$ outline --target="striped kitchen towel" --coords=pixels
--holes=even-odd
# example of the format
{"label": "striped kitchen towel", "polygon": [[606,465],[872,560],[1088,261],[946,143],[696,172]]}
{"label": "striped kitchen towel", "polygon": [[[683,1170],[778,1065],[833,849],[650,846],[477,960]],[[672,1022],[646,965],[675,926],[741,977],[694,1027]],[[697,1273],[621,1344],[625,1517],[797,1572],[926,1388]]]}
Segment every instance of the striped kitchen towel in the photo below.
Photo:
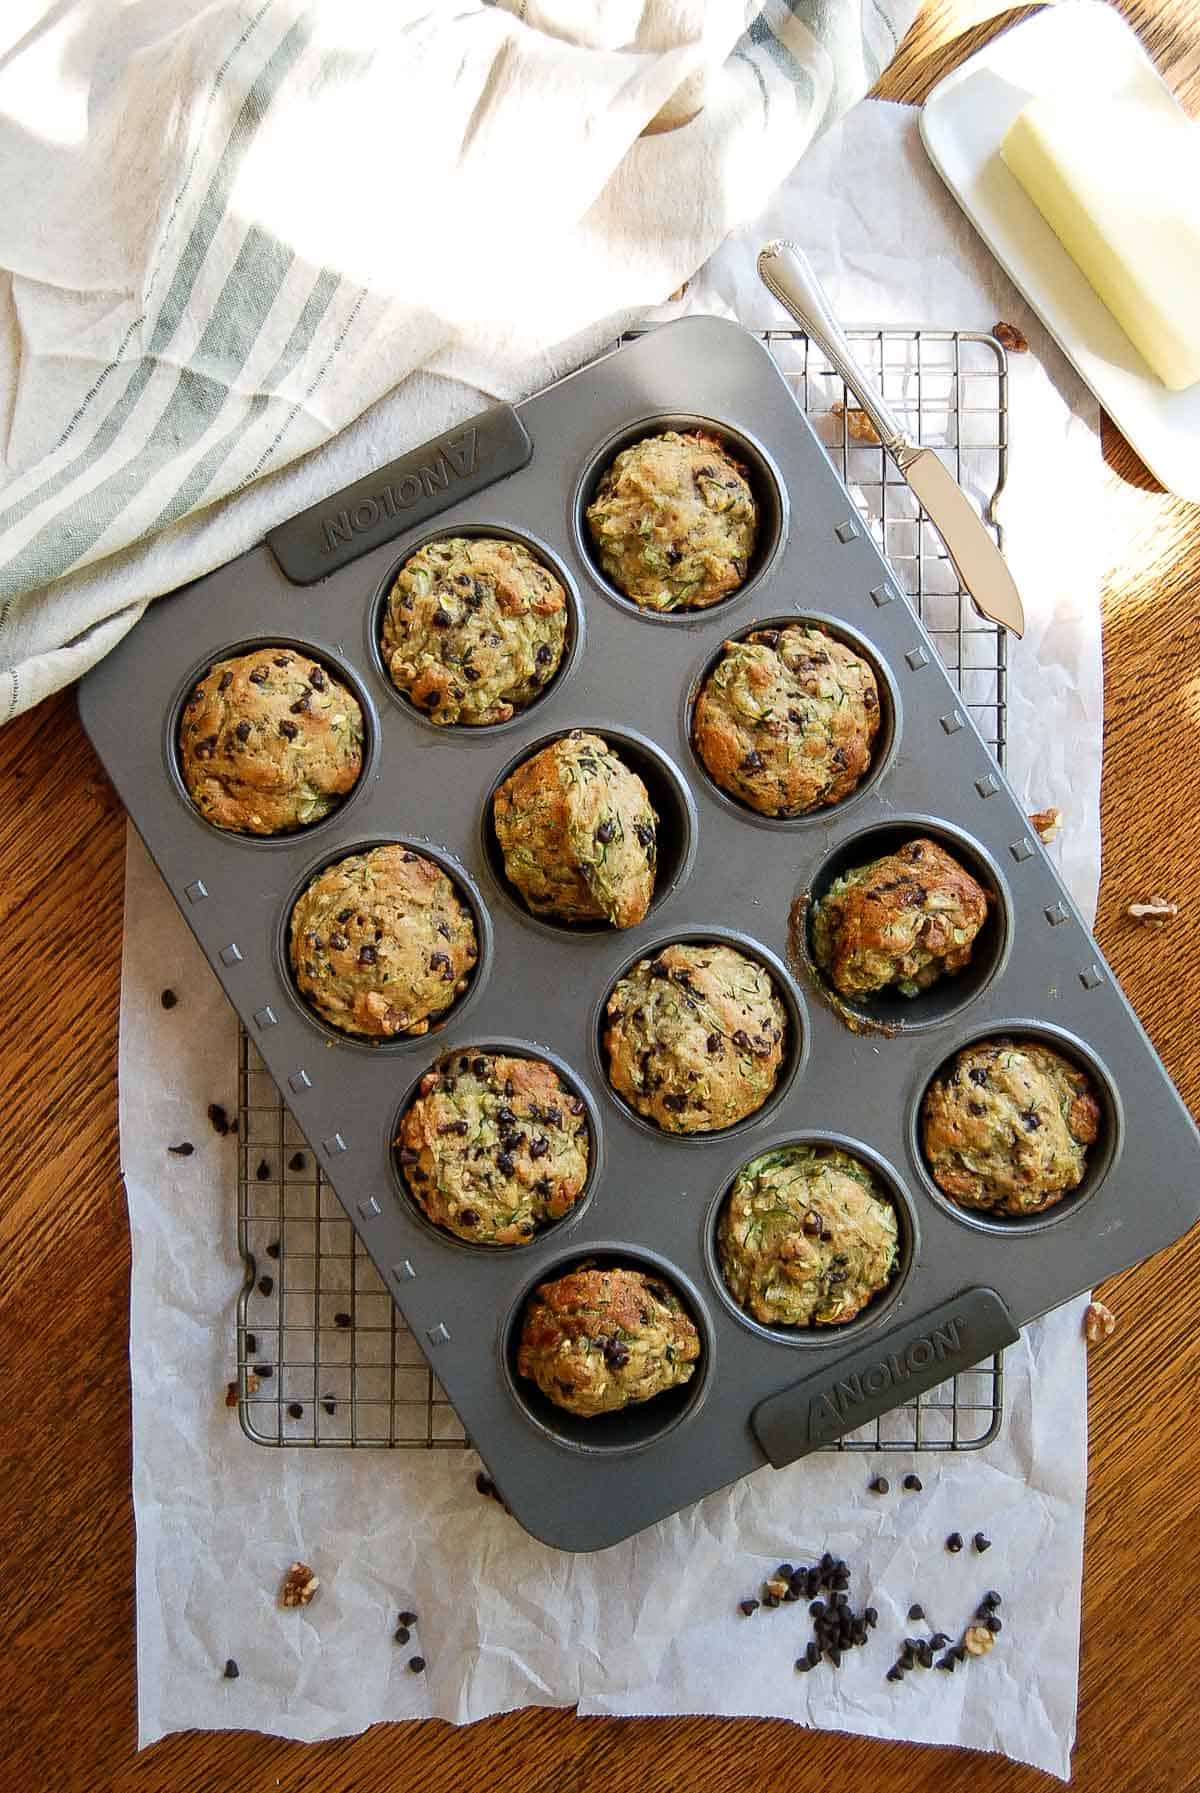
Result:
{"label": "striped kitchen towel", "polygon": [[20,712],[89,668],[132,627],[148,602],[240,554],[276,523],[470,413],[482,394],[516,400],[576,365],[682,284],[735,225],[753,213],[821,129],[869,88],[892,55],[916,0],[372,0],[23,0],[0,23],[0,721]]}

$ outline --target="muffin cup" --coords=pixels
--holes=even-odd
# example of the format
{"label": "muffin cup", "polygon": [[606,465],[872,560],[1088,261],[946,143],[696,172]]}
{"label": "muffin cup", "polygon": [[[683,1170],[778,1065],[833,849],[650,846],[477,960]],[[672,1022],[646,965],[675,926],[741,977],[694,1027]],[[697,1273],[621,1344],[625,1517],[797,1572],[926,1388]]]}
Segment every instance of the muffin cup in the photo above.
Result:
{"label": "muffin cup", "polygon": [[[844,841],[823,859],[807,890],[800,893],[793,908],[789,932],[792,957],[802,965],[826,1003],[852,1030],[892,1035],[913,1032],[945,1023],[981,995],[1007,964],[1012,936],[1011,895],[994,859],[978,842],[945,822],[913,814],[867,828]],[[813,950],[812,923],[814,909],[838,877],[895,851],[917,838],[930,838],[959,862],[991,897],[986,920],[973,944],[970,963],[959,972],[945,974],[910,999],[890,987],[873,996],[845,996],[835,989],[817,963]]]}
{"label": "muffin cup", "polygon": [[[195,823],[224,840],[240,843],[258,850],[291,847],[344,819],[350,807],[370,785],[375,774],[380,750],[380,725],[375,705],[359,678],[343,658],[326,645],[295,637],[257,636],[236,641],[216,649],[194,664],[175,692],[165,714],[162,743],[164,763],[171,786]],[[267,835],[259,835],[219,827],[201,814],[187,789],[180,763],[180,729],[185,706],[198,681],[217,663],[260,651],[265,653],[283,650],[319,664],[349,690],[359,704],[363,720],[362,765],[353,788],[340,798],[327,816],[294,829]]]}
{"label": "muffin cup", "polygon": [[[439,737],[456,742],[486,742],[500,732],[516,730],[528,716],[553,695],[558,695],[576,668],[583,652],[585,628],[584,612],[575,580],[561,558],[539,538],[505,524],[480,522],[432,529],[406,545],[403,555],[394,561],[369,602],[366,615],[366,652],[386,695],[397,708]],[[566,634],[562,658],[553,676],[534,698],[518,708],[507,721],[482,724],[437,724],[402,692],[392,680],[382,649],[382,626],[388,598],[398,575],[419,550],[435,542],[458,538],[506,540],[523,547],[558,580],[566,596]]]}
{"label": "muffin cup", "polygon": [[[900,745],[902,717],[899,693],[892,674],[868,640],[844,622],[818,611],[776,614],[744,625],[729,633],[717,648],[709,651],[686,687],[682,725],[697,772],[709,794],[728,812],[744,820],[771,829],[802,829],[838,816],[867,794],[888,773]],[[757,810],[718,784],[705,764],[694,739],[694,708],[702,690],[723,656],[726,640],[741,641],[760,631],[798,626],[815,626],[845,644],[869,664],[875,674],[879,698],[879,725],[872,748],[870,766],[854,790],[838,801],[795,816],[769,816]]]}
{"label": "muffin cup", "polygon": [[[457,1043],[432,1057],[409,1086],[390,1126],[388,1148],[396,1189],[417,1223],[434,1239],[469,1255],[498,1258],[558,1239],[578,1222],[590,1205],[601,1178],[603,1163],[603,1146],[598,1106],[588,1085],[557,1054],[528,1040],[494,1038]],[[540,1060],[550,1065],[570,1091],[584,1101],[589,1140],[588,1172],[583,1188],[569,1212],[538,1231],[523,1243],[504,1245],[477,1243],[462,1238],[431,1221],[417,1200],[403,1172],[394,1143],[405,1115],[418,1098],[420,1083],[428,1072],[438,1069],[442,1060],[481,1053]]]}
{"label": "muffin cup", "polygon": [[[688,879],[695,856],[697,819],[694,798],[680,770],[667,754],[647,737],[625,728],[601,722],[578,722],[532,741],[501,770],[487,793],[481,821],[482,850],[498,891],[528,922],[558,934],[611,936],[631,933],[646,924],[664,902]],[[626,766],[642,780],[658,818],[654,892],[645,918],[632,929],[618,929],[605,920],[573,921],[533,913],[514,884],[507,877],[503,853],[494,824],[493,802],[496,792],[524,762],[576,730],[596,734],[606,741]]]}
{"label": "muffin cup", "polygon": [[[499,1344],[507,1389],[526,1420],[542,1434],[568,1450],[609,1455],[639,1451],[657,1443],[695,1416],[706,1397],[713,1371],[714,1337],[711,1319],[700,1293],[673,1264],[644,1247],[607,1242],[559,1255],[542,1265],[521,1290],[500,1325]],[[586,1265],[603,1269],[620,1267],[637,1270],[661,1280],[678,1296],[696,1326],[701,1342],[701,1355],[688,1382],[613,1413],[586,1418],[559,1407],[545,1397],[533,1381],[517,1372],[517,1354],[526,1304],[536,1287]]]}
{"label": "muffin cup", "polygon": [[[776,465],[762,445],[739,429],[702,415],[687,413],[651,414],[620,429],[591,454],[579,478],[572,507],[573,530],[576,550],[606,597],[645,622],[677,625],[727,611],[729,607],[746,599],[770,574],[786,541],[789,515],[786,487]],[[683,433],[701,431],[714,437],[744,467],[758,509],[758,535],[743,583],[722,600],[705,607],[662,612],[643,608],[618,588],[600,566],[585,514],[607,469],[621,452],[641,439],[671,431]]]}
{"label": "muffin cup", "polygon": [[[603,1085],[611,1101],[630,1122],[658,1140],[695,1147],[732,1137],[766,1121],[787,1095],[807,1056],[808,1034],[800,998],[784,965],[766,948],[746,934],[716,927],[663,934],[641,945],[610,978],[593,1013],[591,1029],[597,1068]],[[775,1086],[759,1109],[727,1127],[692,1133],[669,1133],[634,1109],[611,1084],[603,1038],[607,1025],[607,1004],[617,984],[640,960],[650,958],[670,945],[726,945],[758,963],[767,972],[788,1016],[785,1048]]]}
{"label": "muffin cup", "polygon": [[[707,1272],[718,1295],[735,1318],[757,1337],[791,1347],[826,1349],[854,1340],[886,1319],[900,1297],[918,1255],[920,1239],[915,1205],[894,1168],[866,1143],[852,1137],[816,1131],[796,1131],[759,1143],[732,1175],[725,1178],[709,1204],[704,1221],[703,1247]],[[853,1320],[840,1324],[802,1327],[764,1324],[738,1303],[725,1281],[719,1256],[718,1233],[721,1216],[738,1176],[747,1166],[766,1153],[792,1145],[836,1148],[860,1160],[878,1179],[894,1205],[898,1220],[898,1262],[889,1282]]]}
{"label": "muffin cup", "polygon": [[[1053,1228],[1075,1218],[1083,1206],[1091,1202],[1120,1158],[1124,1134],[1124,1115],[1116,1083],[1101,1059],[1077,1036],[1042,1022],[1014,1018],[965,1033],[941,1054],[922,1079],[909,1109],[909,1143],[913,1162],[925,1190],[942,1211],[961,1224],[997,1236],[1010,1238]],[[940,1188],[933,1177],[924,1153],[921,1114],[924,1097],[934,1079],[948,1070],[957,1054],[967,1047],[982,1045],[1000,1038],[1032,1042],[1055,1050],[1089,1077],[1102,1112],[1098,1138],[1088,1150],[1083,1181],[1047,1209],[1025,1216],[995,1213],[962,1205]],[[1094,1227],[1096,1219],[1088,1215],[1086,1223]]]}
{"label": "muffin cup", "polygon": [[[442,848],[412,836],[394,835],[347,842],[311,863],[291,889],[282,906],[275,930],[275,953],[279,975],[292,1000],[311,1025],[336,1044],[374,1053],[398,1053],[427,1048],[446,1026],[459,1021],[480,993],[490,969],[492,934],[490,919],[481,895],[466,870]],[[433,862],[449,879],[472,917],[478,954],[465,993],[430,1021],[428,1032],[376,1039],[343,1031],[326,1020],[304,997],[296,981],[289,954],[290,921],[297,901],[322,872],[343,860],[387,845],[398,845]]]}

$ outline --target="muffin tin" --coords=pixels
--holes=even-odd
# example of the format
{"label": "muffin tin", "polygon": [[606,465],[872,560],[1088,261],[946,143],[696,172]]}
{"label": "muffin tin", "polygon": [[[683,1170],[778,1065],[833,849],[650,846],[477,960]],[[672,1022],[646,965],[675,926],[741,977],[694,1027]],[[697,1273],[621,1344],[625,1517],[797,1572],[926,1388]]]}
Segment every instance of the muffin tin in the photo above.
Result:
{"label": "muffin tin", "polygon": [[[169,886],[511,1509],[533,1534],[563,1549],[600,1549],[767,1462],[781,1466],[1010,1343],[1022,1323],[1176,1239],[1200,1213],[1200,1142],[1190,1119],[828,459],[763,346],[733,323],[694,317],[650,333],[519,406],[488,411],[315,507],[230,565],[153,605],[135,631],[80,687],[82,720]],[[390,1149],[398,1110],[421,1073],[449,1050],[502,1046],[546,1055],[585,1097],[595,1154],[585,1202],[526,1246],[475,1248],[432,1229],[404,1192]],[[687,726],[696,682],[727,636],[800,614],[863,643],[885,677],[887,715],[874,774],[843,804],[796,821],[762,819],[716,790],[692,750]],[[380,603],[399,564],[429,536],[473,529],[517,536],[564,578],[572,606],[571,650],[558,677],[526,711],[495,727],[434,729],[384,679],[375,642]],[[371,1046],[327,1029],[296,995],[284,951],[289,903],[324,863],[383,840],[403,839],[447,868],[476,914],[481,956],[468,992],[429,1035]],[[668,1137],[630,1113],[606,1085],[600,1036],[604,998],[630,960],[687,938],[728,940],[761,957],[779,984],[796,1034],[776,1093],[758,1114],[721,1134]],[[173,758],[179,709],[196,675],[214,660],[255,643],[292,643],[335,669],[361,696],[368,731],[363,776],[338,811],[308,831],[270,841],[220,833],[187,802]],[[675,847],[646,922],[629,931],[557,927],[529,916],[498,868],[488,818],[490,792],[516,759],[573,726],[638,746],[673,790]],[[901,1219],[901,1260],[891,1287],[847,1328],[792,1335],[758,1326],[730,1302],[715,1266],[714,1233],[721,1200],[742,1163],[790,1139],[839,1144],[865,1158],[895,1196]],[[1038,1218],[1005,1223],[954,1208],[922,1165],[915,1118],[928,1079],[964,1043],[1003,1032],[1043,1037],[1092,1071],[1105,1124],[1082,1190]],[[637,435],[680,424],[711,427],[748,463],[763,505],[764,536],[745,588],[704,613],[641,614],[595,570],[581,515],[603,464]],[[830,1000],[806,955],[805,899],[843,865],[922,830],[961,848],[1000,899],[985,966],[882,1013],[857,1014]],[[579,1421],[547,1404],[514,1373],[515,1335],[528,1291],[583,1259],[631,1262],[663,1276],[687,1302],[702,1335],[703,1360],[685,1388],[603,1420]]]}

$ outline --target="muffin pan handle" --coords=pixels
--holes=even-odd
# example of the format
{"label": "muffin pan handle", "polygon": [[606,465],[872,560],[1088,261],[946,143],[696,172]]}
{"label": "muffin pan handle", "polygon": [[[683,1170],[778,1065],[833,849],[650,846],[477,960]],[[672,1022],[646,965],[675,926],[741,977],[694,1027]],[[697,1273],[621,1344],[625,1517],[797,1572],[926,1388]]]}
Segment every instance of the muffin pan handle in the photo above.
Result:
{"label": "muffin pan handle", "polygon": [[315,584],[363,555],[527,465],[534,446],[523,422],[510,404],[499,404],[466,420],[306,510],[267,534],[266,541],[285,576],[296,585]]}
{"label": "muffin pan handle", "polygon": [[972,1367],[1017,1339],[1020,1333],[1002,1299],[992,1289],[977,1287],[964,1292],[759,1403],[750,1416],[751,1427],[770,1464],[779,1469],[872,1420],[896,1405]]}

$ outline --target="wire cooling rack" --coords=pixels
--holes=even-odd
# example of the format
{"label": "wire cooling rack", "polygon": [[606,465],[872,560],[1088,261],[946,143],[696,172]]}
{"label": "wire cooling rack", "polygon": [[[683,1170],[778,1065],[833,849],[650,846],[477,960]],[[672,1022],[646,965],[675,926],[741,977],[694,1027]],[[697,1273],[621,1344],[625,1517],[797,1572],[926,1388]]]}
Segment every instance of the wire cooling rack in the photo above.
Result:
{"label": "wire cooling rack", "polygon": [[[460,1451],[470,1447],[462,1427],[247,1035],[238,1029],[238,1244],[247,1272],[237,1311],[238,1412],[245,1435],[260,1445]],[[838,469],[902,588],[923,621],[981,732],[1003,765],[1006,745],[1007,671],[1005,633],[977,615],[939,538],[905,480],[876,441],[837,374],[802,332],[776,331],[762,338]],[[1008,473],[1006,352],[992,336],[967,332],[893,328],[849,331],[856,353],[911,436],[936,450],[1000,539],[994,510]],[[826,1447],[835,1450],[958,1452],[980,1449],[997,1436],[1003,1413],[1003,1360],[999,1354]]]}

